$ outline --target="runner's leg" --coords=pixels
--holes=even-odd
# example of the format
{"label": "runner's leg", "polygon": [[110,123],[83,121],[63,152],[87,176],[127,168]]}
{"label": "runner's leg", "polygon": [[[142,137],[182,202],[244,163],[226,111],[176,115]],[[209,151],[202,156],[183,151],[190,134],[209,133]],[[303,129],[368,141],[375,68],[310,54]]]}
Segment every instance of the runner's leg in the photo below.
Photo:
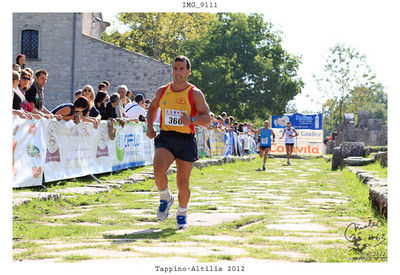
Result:
{"label": "runner's leg", "polygon": [[165,190],[168,186],[168,179],[166,173],[169,167],[173,162],[174,161],[174,157],[171,152],[164,148],[157,148],[154,156],[153,163],[153,167],[155,182],[157,187],[159,191]]}
{"label": "runner's leg", "polygon": [[265,150],[264,159],[264,168],[265,166],[265,165],[268,159],[268,154],[270,150],[270,149],[268,146]]}
{"label": "runner's leg", "polygon": [[177,175],[176,179],[177,181],[177,186],[179,191],[178,196],[179,206],[183,208],[186,208],[188,204],[190,197],[190,195],[189,180],[193,164],[193,162],[184,161],[179,159],[176,159]]}
{"label": "runner's leg", "polygon": [[290,155],[290,148],[291,146],[290,145],[286,145],[286,150],[287,160],[287,164],[290,164],[290,159],[289,161]]}

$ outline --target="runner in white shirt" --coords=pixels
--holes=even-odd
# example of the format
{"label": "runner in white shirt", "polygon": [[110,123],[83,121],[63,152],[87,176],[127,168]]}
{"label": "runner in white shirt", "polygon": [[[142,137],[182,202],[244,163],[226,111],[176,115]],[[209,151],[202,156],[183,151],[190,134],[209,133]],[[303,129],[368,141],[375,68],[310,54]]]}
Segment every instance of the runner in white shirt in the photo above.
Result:
{"label": "runner in white shirt", "polygon": [[127,104],[125,107],[125,112],[129,118],[139,119],[140,115],[141,116],[144,118],[148,117],[147,116],[147,113],[144,108],[144,99],[143,95],[139,94],[135,96],[135,100],[131,103]]}
{"label": "runner in white shirt", "polygon": [[298,134],[297,131],[293,128],[291,126],[291,122],[287,122],[287,128],[285,128],[281,138],[281,140],[286,133],[285,142],[287,158],[287,164],[290,165],[290,158],[293,152],[295,140],[294,138],[299,135]]}

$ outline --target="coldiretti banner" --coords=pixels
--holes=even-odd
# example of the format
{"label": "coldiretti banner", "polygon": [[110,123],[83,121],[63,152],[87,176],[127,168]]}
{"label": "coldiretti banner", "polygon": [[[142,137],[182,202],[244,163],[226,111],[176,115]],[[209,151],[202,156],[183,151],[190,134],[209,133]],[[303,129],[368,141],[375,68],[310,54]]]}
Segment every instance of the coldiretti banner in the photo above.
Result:
{"label": "coldiretti banner", "polygon": [[[296,129],[299,135],[295,139],[294,150],[293,154],[304,155],[313,155],[317,156],[323,154],[323,130]],[[285,136],[281,140],[280,138],[284,132],[284,128],[272,128],[276,136],[275,138],[275,142],[272,143],[270,152],[273,154],[286,154],[285,141]]]}

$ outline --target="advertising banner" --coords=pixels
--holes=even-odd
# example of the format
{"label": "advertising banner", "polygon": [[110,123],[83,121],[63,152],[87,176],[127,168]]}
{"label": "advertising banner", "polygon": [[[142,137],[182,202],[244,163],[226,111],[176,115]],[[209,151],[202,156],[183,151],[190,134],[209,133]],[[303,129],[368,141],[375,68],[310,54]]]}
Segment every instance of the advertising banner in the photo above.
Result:
{"label": "advertising banner", "polygon": [[205,157],[210,156],[209,142],[209,138],[208,131],[210,131],[203,127],[196,127],[196,131],[195,135],[197,144],[199,157]]}
{"label": "advertising banner", "polygon": [[12,163],[13,187],[19,187],[38,186],[42,185],[44,154],[44,150],[41,132],[42,124],[44,123],[44,119],[38,120],[29,120],[21,119],[17,116],[13,116],[12,126],[13,124],[12,135],[13,133],[12,142]]}
{"label": "advertising banner", "polygon": [[209,130],[210,148],[211,157],[216,156],[223,156],[225,153],[225,131],[216,129],[211,129],[213,130]]}
{"label": "advertising banner", "polygon": [[[109,161],[101,165],[101,162],[96,161],[96,157],[110,158],[109,147],[112,146],[108,136],[107,127],[100,125],[97,130],[89,123],[82,123],[76,124],[71,121],[63,121],[47,120],[42,130],[44,138],[45,150],[44,173],[46,182],[84,176],[88,174],[111,171]],[[98,168],[96,164],[100,164]]]}
{"label": "advertising banner", "polygon": [[113,164],[112,169],[114,171],[124,169],[130,167],[145,166],[144,145],[144,140],[145,134],[143,131],[143,125],[130,122],[123,127],[118,125],[116,132],[115,145],[111,152],[115,151],[115,156],[117,157],[112,159]]}
{"label": "advertising banner", "polygon": [[272,122],[271,127],[274,128],[285,128],[287,123],[287,122],[291,122],[292,127],[296,129],[322,130],[322,114],[305,115],[297,113],[293,113],[295,114],[289,114],[281,116],[272,116]]}
{"label": "advertising banner", "polygon": [[[295,139],[294,149],[293,154],[304,155],[311,155],[318,156],[323,154],[323,130],[312,130],[296,129],[299,135]],[[275,142],[272,142],[271,147],[271,151],[270,149],[271,154],[286,154],[285,141],[285,136],[281,140],[280,138],[285,130],[281,128],[272,128],[276,136],[275,138]]]}

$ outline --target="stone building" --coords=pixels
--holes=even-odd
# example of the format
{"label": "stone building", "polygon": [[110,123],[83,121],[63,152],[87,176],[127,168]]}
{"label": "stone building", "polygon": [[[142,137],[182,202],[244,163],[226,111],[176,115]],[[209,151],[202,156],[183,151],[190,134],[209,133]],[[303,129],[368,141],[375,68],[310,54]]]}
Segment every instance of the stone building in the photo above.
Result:
{"label": "stone building", "polygon": [[104,80],[108,80],[112,84],[108,90],[110,93],[115,92],[119,85],[124,84],[134,93],[143,93],[146,98],[152,98],[158,87],[172,81],[171,70],[171,65],[159,61],[147,56],[118,47],[101,40],[101,35],[110,24],[103,21],[101,13],[13,13],[13,64],[17,54],[22,53],[27,56],[27,66],[34,70],[45,69],[49,74],[47,83],[45,87],[45,107],[51,109],[59,104],[71,101],[75,91],[87,84],[92,85],[96,91],[99,83]]}

